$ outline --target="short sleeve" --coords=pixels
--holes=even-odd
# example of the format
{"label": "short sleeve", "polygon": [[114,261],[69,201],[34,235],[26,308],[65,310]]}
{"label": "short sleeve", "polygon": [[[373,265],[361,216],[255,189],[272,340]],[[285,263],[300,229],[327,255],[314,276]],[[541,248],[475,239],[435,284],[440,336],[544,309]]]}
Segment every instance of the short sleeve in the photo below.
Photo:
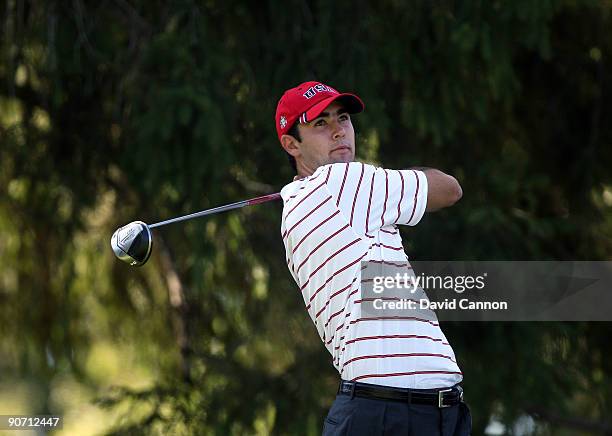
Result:
{"label": "short sleeve", "polygon": [[330,165],[330,171],[327,183],[330,192],[334,198],[339,209],[352,226],[360,233],[367,233],[384,227],[398,224],[414,226],[420,221],[426,209],[428,188],[426,176],[422,171],[414,170],[393,170],[380,168],[358,162],[347,163]]}
{"label": "short sleeve", "polygon": [[[385,192],[388,192],[388,198],[382,202],[382,189],[381,181],[377,187],[380,196],[377,202],[378,209],[382,203],[381,222],[381,227],[392,224],[399,224],[413,226],[419,223],[426,209],[428,187],[426,175],[422,171],[412,170],[390,170],[384,169],[385,177]],[[377,177],[379,180],[383,178],[379,173]],[[382,170],[378,169],[377,172]]]}

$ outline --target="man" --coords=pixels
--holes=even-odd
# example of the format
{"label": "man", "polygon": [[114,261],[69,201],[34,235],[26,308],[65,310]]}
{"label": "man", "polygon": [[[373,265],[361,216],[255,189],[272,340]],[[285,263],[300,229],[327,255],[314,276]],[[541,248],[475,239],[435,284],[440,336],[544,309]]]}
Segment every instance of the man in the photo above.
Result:
{"label": "man", "polygon": [[278,138],[297,172],[296,179],[281,190],[284,205],[281,228],[289,269],[299,287],[307,309],[342,378],[337,396],[324,424],[323,435],[357,434],[466,435],[470,433],[471,419],[458,384],[463,379],[453,351],[435,319],[423,319],[413,316],[370,316],[363,311],[365,299],[361,296],[363,264],[403,262],[408,265],[397,224],[416,225],[426,211],[432,211],[453,205],[462,195],[461,187],[453,177],[435,169],[395,171],[355,162],[355,134],[350,115],[363,111],[364,103],[354,94],[341,93],[321,82],[306,82],[285,92],[277,105],[276,124]]}

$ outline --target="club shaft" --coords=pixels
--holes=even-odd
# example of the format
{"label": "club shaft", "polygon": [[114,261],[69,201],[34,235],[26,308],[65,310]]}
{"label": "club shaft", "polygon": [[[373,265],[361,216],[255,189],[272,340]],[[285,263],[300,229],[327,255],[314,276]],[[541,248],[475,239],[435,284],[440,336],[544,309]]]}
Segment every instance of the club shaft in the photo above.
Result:
{"label": "club shaft", "polygon": [[229,204],[212,208],[186,215],[155,223],[148,226],[150,228],[154,228],[178,222],[200,217],[244,207],[245,206],[253,205],[280,199],[280,193],[271,194],[262,196],[247,200],[244,200]]}

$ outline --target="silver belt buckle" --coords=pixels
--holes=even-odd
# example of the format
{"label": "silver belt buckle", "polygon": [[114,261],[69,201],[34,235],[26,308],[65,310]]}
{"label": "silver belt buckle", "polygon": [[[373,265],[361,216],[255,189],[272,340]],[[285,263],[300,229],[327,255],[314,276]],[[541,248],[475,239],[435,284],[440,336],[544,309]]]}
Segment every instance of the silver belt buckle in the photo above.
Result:
{"label": "silver belt buckle", "polygon": [[451,407],[451,405],[444,405],[443,402],[444,398],[443,394],[447,392],[452,392],[452,388],[448,388],[450,389],[446,389],[438,391],[438,407],[440,408],[444,408]]}

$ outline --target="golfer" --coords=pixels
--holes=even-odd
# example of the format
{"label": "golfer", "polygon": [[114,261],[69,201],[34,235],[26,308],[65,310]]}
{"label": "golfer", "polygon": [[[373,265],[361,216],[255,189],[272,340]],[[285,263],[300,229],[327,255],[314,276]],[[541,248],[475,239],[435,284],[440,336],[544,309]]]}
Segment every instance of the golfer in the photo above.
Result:
{"label": "golfer", "polygon": [[281,232],[286,251],[286,261],[320,337],[329,352],[341,379],[337,396],[324,422],[323,435],[469,435],[471,430],[471,418],[467,405],[463,402],[462,375],[451,347],[435,319],[412,316],[373,316],[362,311],[361,279],[362,265],[367,262],[380,263],[408,262],[397,225],[417,225],[426,212],[451,206],[462,197],[462,190],[455,178],[435,169],[412,169],[398,170],[384,169],[355,161],[355,136],[351,115],[364,111],[364,103],[354,94],[342,93],[320,82],[307,82],[286,91],[278,103],[275,118],[278,137],[297,174],[293,182],[284,187],[281,192],[284,203]]}

